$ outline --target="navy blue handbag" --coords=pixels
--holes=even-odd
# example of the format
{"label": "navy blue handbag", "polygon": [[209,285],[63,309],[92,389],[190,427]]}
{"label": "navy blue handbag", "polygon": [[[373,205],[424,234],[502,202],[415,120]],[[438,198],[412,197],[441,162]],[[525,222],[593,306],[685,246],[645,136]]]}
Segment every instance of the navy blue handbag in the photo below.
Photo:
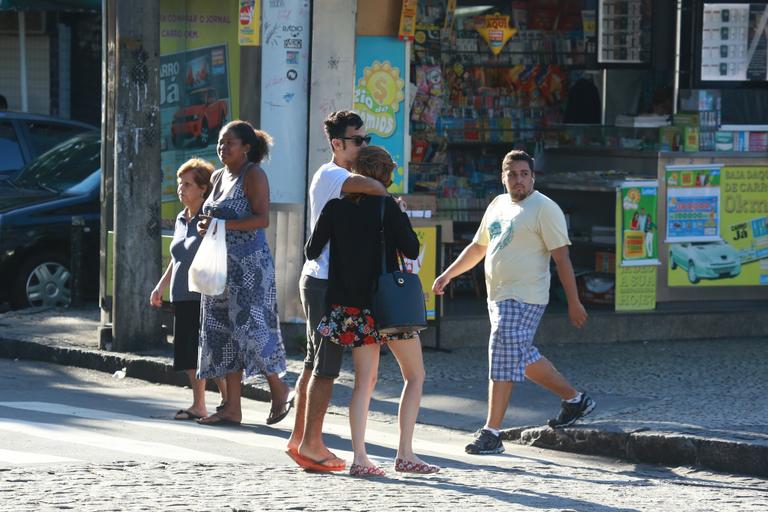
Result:
{"label": "navy blue handbag", "polygon": [[422,331],[427,327],[426,313],[424,296],[420,280],[417,274],[402,271],[402,263],[399,256],[397,260],[399,268],[392,272],[386,272],[386,257],[384,227],[385,198],[382,198],[380,210],[381,220],[380,240],[381,248],[381,274],[377,279],[373,293],[372,310],[378,332],[383,335],[390,335]]}

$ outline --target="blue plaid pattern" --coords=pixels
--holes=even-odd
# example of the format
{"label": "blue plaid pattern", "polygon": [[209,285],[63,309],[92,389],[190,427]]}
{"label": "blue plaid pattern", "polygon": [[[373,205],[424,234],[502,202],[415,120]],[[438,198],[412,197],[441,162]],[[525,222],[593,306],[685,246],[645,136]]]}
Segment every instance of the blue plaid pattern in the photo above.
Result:
{"label": "blue plaid pattern", "polygon": [[491,328],[489,347],[489,379],[496,381],[506,381],[521,382],[525,380],[525,367],[539,360],[541,356],[538,350],[533,344],[534,336],[546,306],[520,302],[513,299],[499,301],[488,301],[488,306]]}

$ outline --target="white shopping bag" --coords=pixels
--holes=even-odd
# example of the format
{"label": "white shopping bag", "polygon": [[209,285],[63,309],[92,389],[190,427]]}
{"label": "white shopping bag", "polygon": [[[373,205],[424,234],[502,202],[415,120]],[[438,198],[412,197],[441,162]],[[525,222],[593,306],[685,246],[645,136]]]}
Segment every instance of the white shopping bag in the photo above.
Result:
{"label": "white shopping bag", "polygon": [[211,296],[221,295],[226,288],[227,272],[227,256],[225,220],[221,219],[211,219],[208,229],[191,264],[188,275],[188,284],[189,290]]}

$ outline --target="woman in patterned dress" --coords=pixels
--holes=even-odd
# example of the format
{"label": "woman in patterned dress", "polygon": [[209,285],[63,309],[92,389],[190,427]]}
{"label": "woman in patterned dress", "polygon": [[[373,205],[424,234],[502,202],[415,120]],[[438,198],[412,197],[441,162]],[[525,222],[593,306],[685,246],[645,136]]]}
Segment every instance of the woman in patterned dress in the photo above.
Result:
{"label": "woman in patterned dress", "polygon": [[225,377],[228,395],[225,405],[214,414],[201,419],[199,423],[207,425],[239,424],[242,419],[240,388],[242,380],[264,375],[270,387],[272,406],[266,424],[275,424],[287,415],[292,405],[289,386],[280,379],[286,368],[285,351],[281,336],[277,311],[274,264],[264,231],[269,222],[269,187],[266,174],[258,164],[267,156],[272,139],[266,132],[255,130],[248,122],[236,120],[229,123],[221,129],[216,151],[224,166],[212,175],[213,190],[203,205],[204,220],[199,223],[200,232],[206,232],[211,218],[225,219],[227,253],[227,285],[224,293],[218,296],[202,295],[201,304],[202,308],[198,375],[200,379]]}

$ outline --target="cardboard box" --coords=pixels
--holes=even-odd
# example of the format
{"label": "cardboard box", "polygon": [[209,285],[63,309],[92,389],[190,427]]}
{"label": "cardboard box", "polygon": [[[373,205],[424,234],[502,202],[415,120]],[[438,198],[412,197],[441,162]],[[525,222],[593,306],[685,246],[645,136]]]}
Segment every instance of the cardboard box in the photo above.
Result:
{"label": "cardboard box", "polygon": [[734,147],[734,136],[733,132],[727,131],[717,131],[715,135],[715,147],[716,151],[733,151]]}
{"label": "cardboard box", "polygon": [[605,273],[615,274],[615,253],[611,252],[603,251],[597,251],[595,254],[595,271]]}
{"label": "cardboard box", "polygon": [[680,109],[684,111],[706,111],[719,109],[720,97],[720,90],[707,90],[681,89],[679,95]]}
{"label": "cardboard box", "polygon": [[449,219],[421,218],[417,218],[411,217],[410,219],[412,227],[426,227],[439,225],[441,228],[441,243],[450,243],[454,242],[453,229],[453,221]]}
{"label": "cardboard box", "polygon": [[672,124],[675,126],[684,126],[688,125],[693,126],[699,126],[699,114],[696,112],[682,112],[674,115]]}
{"label": "cardboard box", "polygon": [[659,135],[660,151],[682,151],[683,129],[679,126],[666,126],[659,129]]}
{"label": "cardboard box", "polygon": [[699,151],[699,126],[685,126],[683,130],[683,150],[686,152],[694,152]]}
{"label": "cardboard box", "polygon": [[749,132],[749,151],[762,152],[768,151],[768,132]]}
{"label": "cardboard box", "polygon": [[749,132],[743,131],[734,132],[734,150],[737,151],[745,152],[750,150],[749,145]]}
{"label": "cardboard box", "polygon": [[420,217],[434,217],[437,210],[437,196],[430,194],[406,194],[400,196],[406,203],[408,211],[429,211],[430,214],[423,213]]}

